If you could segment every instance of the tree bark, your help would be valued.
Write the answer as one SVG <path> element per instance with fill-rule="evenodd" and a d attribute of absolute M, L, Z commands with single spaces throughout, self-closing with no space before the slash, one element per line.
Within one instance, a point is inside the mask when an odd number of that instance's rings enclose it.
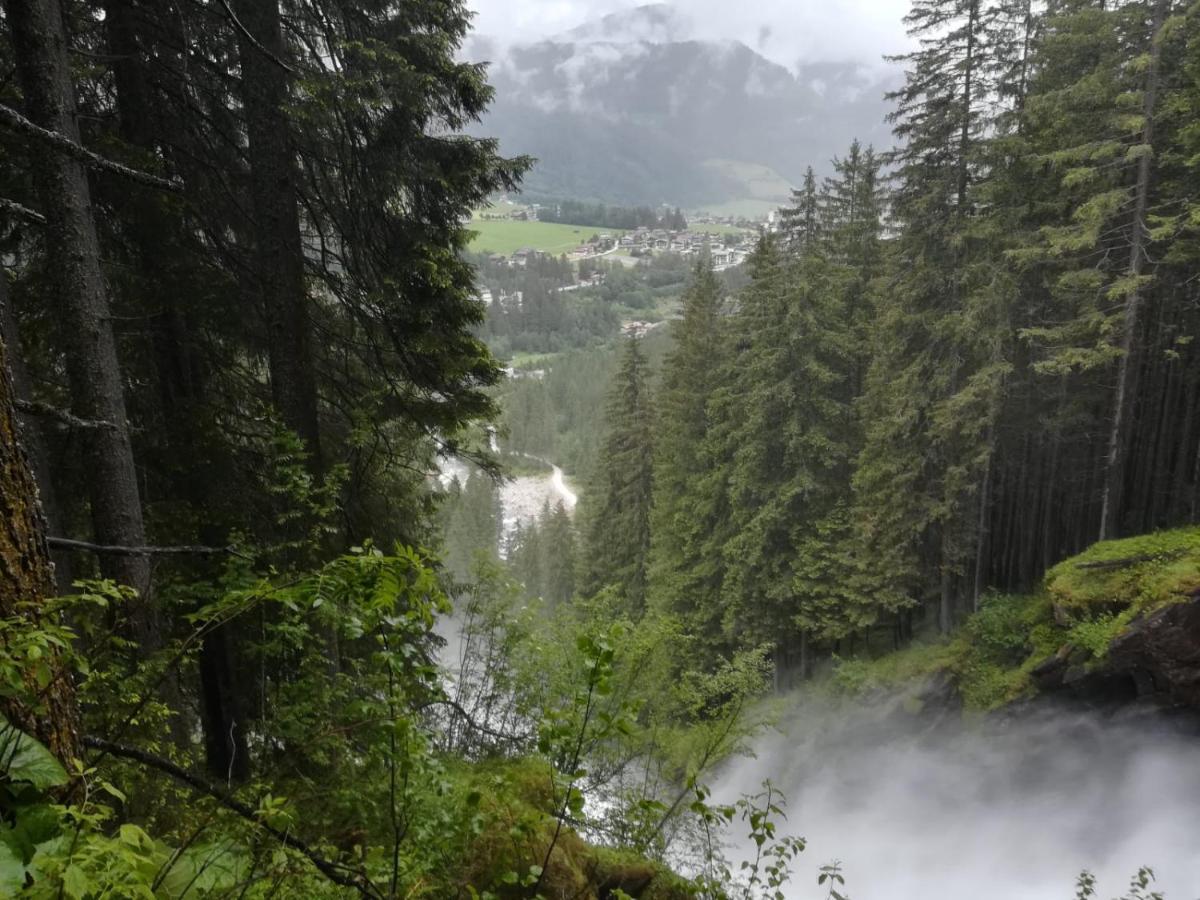
<path fill-rule="evenodd" d="M 43 423 L 32 416 L 26 415 L 21 425 L 22 440 L 38 485 L 43 513 L 49 534 L 64 534 L 63 520 L 55 488 L 47 443 L 43 430 Z M 10 302 L 7 279 L 0 270 L 0 338 L 5 342 L 12 383 L 14 402 L 32 400 L 32 381 L 20 349 L 16 319 Z M 54 575 L 59 594 L 69 593 L 73 584 L 72 568 L 69 553 L 54 553 Z"/>
<path fill-rule="evenodd" d="M 312 347 L 310 308 L 305 276 L 305 264 L 299 212 L 296 166 L 286 111 L 289 92 L 289 72 L 278 62 L 285 56 L 278 0 L 239 0 L 233 5 L 245 32 L 238 30 L 241 87 L 247 130 L 252 201 L 254 210 L 255 262 L 261 307 L 267 334 L 268 358 L 273 399 L 285 425 L 304 441 L 314 470 L 320 470 L 321 456 L 316 385 Z"/>
<path fill-rule="evenodd" d="M 1140 156 L 1137 169 L 1129 262 L 1126 273 L 1133 280 L 1125 306 L 1122 328 L 1121 351 L 1105 469 L 1099 538 L 1103 540 L 1118 537 L 1122 511 L 1127 449 L 1136 399 L 1137 353 L 1137 336 L 1143 293 L 1139 284 L 1146 255 L 1147 216 L 1152 168 L 1152 154 L 1149 150 Z M 1143 94 L 1143 126 L 1141 142 L 1147 149 L 1153 146 L 1155 109 L 1157 97 L 1161 42 L 1160 37 L 1171 0 L 1156 0 L 1152 22 L 1150 51 Z"/>
<path fill-rule="evenodd" d="M 994 425 L 989 425 L 987 438 L 988 454 L 980 492 L 976 534 L 976 555 L 974 569 L 974 579 L 972 595 L 972 612 L 978 612 L 980 599 L 985 587 L 986 577 L 987 556 L 989 545 L 992 481 L 995 450 Z"/>
<path fill-rule="evenodd" d="M 88 455 L 91 517 L 97 543 L 138 546 L 146 544 L 137 474 L 130 445 L 120 363 L 118 357 L 85 164 L 75 157 L 38 147 L 32 151 L 35 179 L 46 219 L 45 246 L 50 292 L 61 328 L 74 414 L 81 418 L 111 422 L 116 427 L 91 430 L 85 437 Z M 7 0 L 6 5 L 19 76 L 29 117 L 36 124 L 79 145 L 80 139 L 65 31 L 58 0 Z M 137 590 L 138 598 L 129 609 L 132 635 L 147 652 L 162 645 L 156 613 L 150 598 L 150 564 L 144 556 L 102 558 L 102 574 Z"/>
<path fill-rule="evenodd" d="M 0 618 L 24 620 L 31 629 L 42 624 L 42 602 L 56 593 L 36 481 L 19 442 L 12 381 L 7 362 L 4 340 L 0 338 L 0 523 Z M 16 728 L 36 737 L 72 772 L 71 761 L 80 757 L 78 714 L 72 679 L 55 653 L 49 661 L 52 676 L 46 687 L 40 687 L 33 671 L 25 671 L 22 689 L 0 692 L 0 714 Z"/>

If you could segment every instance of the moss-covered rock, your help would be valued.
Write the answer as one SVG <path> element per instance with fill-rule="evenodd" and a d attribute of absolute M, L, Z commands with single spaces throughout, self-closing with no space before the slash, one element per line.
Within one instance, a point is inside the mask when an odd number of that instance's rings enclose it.
<path fill-rule="evenodd" d="M 1097 543 L 1080 555 L 1059 563 L 1046 574 L 1045 585 L 1054 605 L 1059 624 L 1067 626 L 1079 621 L 1128 614 L 1130 622 L 1133 617 L 1187 599 L 1200 589 L 1200 528 L 1192 527 Z"/>
<path fill-rule="evenodd" d="M 833 681 L 844 692 L 865 696 L 927 681 L 937 672 L 953 678 L 967 709 L 988 710 L 1039 694 L 1068 690 L 1091 699 L 1124 699 L 1155 694 L 1165 702 L 1200 706 L 1200 530 L 1193 527 L 1098 543 L 1080 555 L 1061 562 L 1047 573 L 1042 589 L 1030 595 L 996 595 L 985 598 L 979 609 L 952 638 L 910 648 L 873 661 L 839 661 Z"/>

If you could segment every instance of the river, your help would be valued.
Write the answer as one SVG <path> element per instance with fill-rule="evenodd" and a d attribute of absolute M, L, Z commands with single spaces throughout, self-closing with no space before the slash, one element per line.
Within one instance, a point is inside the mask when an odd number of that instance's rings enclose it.
<path fill-rule="evenodd" d="M 523 527 L 538 519 L 544 506 L 548 502 L 552 507 L 561 502 L 568 512 L 573 512 L 578 502 L 578 495 L 568 484 L 565 474 L 559 466 L 543 459 L 526 454 L 527 458 L 549 467 L 549 473 L 513 477 L 502 482 L 499 489 L 502 514 L 501 549 L 518 526 Z M 456 458 L 441 462 L 440 478 L 445 486 L 454 478 L 465 484 L 475 471 L 471 466 Z"/>

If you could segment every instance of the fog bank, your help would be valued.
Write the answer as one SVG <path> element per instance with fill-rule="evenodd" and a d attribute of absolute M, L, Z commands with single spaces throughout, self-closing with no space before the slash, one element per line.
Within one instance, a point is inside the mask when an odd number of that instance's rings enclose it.
<path fill-rule="evenodd" d="M 835 859 L 842 861 L 852 900 L 1071 900 L 1075 876 L 1085 867 L 1097 874 L 1102 899 L 1120 895 L 1140 865 L 1151 865 L 1168 900 L 1194 900 L 1200 896 L 1200 736 L 1153 716 L 1116 721 L 1074 712 L 1043 712 L 1015 721 L 929 727 L 900 711 L 836 710 L 813 704 L 798 709 L 788 724 L 759 742 L 756 759 L 738 760 L 714 784 L 714 798 L 726 802 L 756 791 L 765 777 L 783 790 L 788 800 L 788 831 L 809 839 L 787 897 L 797 900 L 827 896 L 816 884 L 816 868 Z M 743 845 L 732 849 L 737 859 L 749 852 Z"/>

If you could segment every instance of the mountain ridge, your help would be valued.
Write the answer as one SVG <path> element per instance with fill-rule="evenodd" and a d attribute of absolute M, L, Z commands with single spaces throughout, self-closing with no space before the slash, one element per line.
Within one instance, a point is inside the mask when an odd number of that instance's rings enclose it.
<path fill-rule="evenodd" d="M 497 91 L 494 105 L 478 131 L 500 138 L 503 153 L 528 153 L 540 161 L 526 181 L 527 194 L 619 203 L 661 202 L 689 207 L 755 197 L 751 187 L 728 174 L 737 166 L 713 165 L 714 160 L 767 168 L 779 174 L 779 181 L 798 184 L 807 165 L 828 172 L 830 157 L 842 153 L 854 137 L 881 147 L 890 143 L 884 99 L 888 79 L 857 63 L 809 63 L 790 70 L 738 41 L 707 41 L 691 38 L 686 20 L 671 5 L 657 4 L 607 16 L 545 40 L 513 46 L 493 57 L 489 76 Z M 496 44 L 480 37 L 467 55 L 496 54 Z M 785 196 L 754 199 L 782 201 Z"/>

